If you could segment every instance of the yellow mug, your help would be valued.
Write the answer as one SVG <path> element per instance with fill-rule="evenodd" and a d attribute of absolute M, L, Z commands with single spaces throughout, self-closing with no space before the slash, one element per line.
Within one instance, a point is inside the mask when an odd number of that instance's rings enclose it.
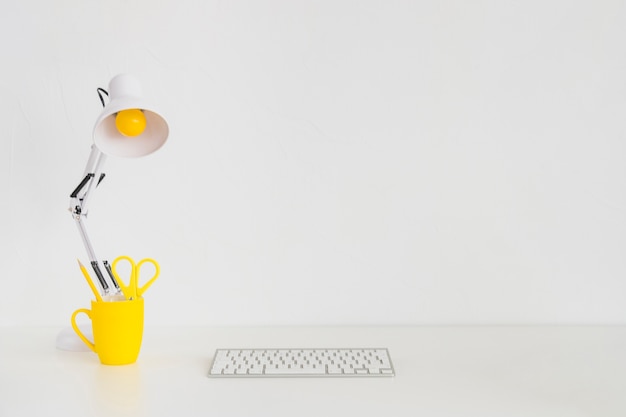
<path fill-rule="evenodd" d="M 120 301 L 91 301 L 91 310 L 85 309 L 78 309 L 72 314 L 71 323 L 74 330 L 84 343 L 97 354 L 102 364 L 109 365 L 122 365 L 134 363 L 137 359 L 141 346 L 143 333 L 144 313 L 144 300 L 140 296 L 135 299 Z M 91 319 L 94 342 L 89 341 L 76 325 L 76 316 L 83 312 Z"/>

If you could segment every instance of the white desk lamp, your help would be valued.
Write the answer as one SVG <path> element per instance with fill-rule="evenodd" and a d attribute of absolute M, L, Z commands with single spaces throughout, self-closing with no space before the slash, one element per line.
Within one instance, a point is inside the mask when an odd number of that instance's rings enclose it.
<path fill-rule="evenodd" d="M 132 157 L 139 157 L 147 155 L 159 149 L 167 139 L 169 131 L 167 123 L 164 118 L 157 113 L 152 105 L 143 99 L 140 85 L 137 79 L 127 74 L 121 74 L 114 77 L 109 84 L 109 90 L 98 89 L 104 108 L 95 124 L 93 132 L 93 143 L 82 180 L 70 195 L 70 210 L 77 225 L 93 270 L 96 275 L 103 297 L 122 298 L 119 286 L 112 273 L 109 262 L 103 259 L 102 264 L 107 272 L 108 279 L 104 275 L 100 266 L 100 261 L 96 255 L 87 233 L 83 220 L 88 214 L 87 206 L 93 191 L 104 177 L 102 169 L 107 156 Z M 84 350 L 84 345 L 70 328 L 66 331 L 62 331 L 57 338 L 57 348 L 65 350 Z M 100 93 L 108 94 L 110 100 L 106 106 Z"/>

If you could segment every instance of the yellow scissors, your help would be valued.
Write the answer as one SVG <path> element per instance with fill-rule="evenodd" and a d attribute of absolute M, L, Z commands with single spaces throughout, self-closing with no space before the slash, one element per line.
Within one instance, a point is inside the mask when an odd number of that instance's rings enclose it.
<path fill-rule="evenodd" d="M 111 266 L 112 272 L 120 287 L 125 297 L 129 300 L 135 299 L 142 296 L 145 291 L 151 286 L 158 277 L 160 273 L 160 268 L 158 263 L 154 260 L 150 258 L 146 258 L 141 260 L 137 263 L 131 258 L 128 256 L 120 256 L 114 260 Z M 154 275 L 144 284 L 141 287 L 139 281 L 141 266 L 147 263 L 149 263 L 153 265 L 155 269 Z M 117 266 L 118 262 L 124 260 L 130 264 L 130 278 L 127 286 L 117 273 Z"/>

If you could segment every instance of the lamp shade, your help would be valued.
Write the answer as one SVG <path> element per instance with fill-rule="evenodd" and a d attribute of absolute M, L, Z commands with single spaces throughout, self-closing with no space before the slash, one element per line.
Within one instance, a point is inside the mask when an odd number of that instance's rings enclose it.
<path fill-rule="evenodd" d="M 147 155 L 159 149 L 166 142 L 169 132 L 168 125 L 164 118 L 154 109 L 150 103 L 146 102 L 142 96 L 141 86 L 136 78 L 128 74 L 119 74 L 112 79 L 109 84 L 109 101 L 95 123 L 93 134 L 94 143 L 100 151 L 107 155 L 125 157 L 138 157 Z M 121 133 L 116 126 L 116 116 L 120 111 L 138 109 L 142 111 L 146 121 L 145 130 L 136 136 L 126 136 Z"/>

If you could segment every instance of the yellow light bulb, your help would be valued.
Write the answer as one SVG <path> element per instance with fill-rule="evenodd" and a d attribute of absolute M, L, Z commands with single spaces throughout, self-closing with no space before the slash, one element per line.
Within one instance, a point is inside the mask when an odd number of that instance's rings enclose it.
<path fill-rule="evenodd" d="M 117 113 L 115 120 L 116 127 L 121 134 L 128 137 L 132 137 L 140 135 L 145 130 L 146 124 L 146 118 L 142 111 L 138 109 L 130 109 L 126 110 L 123 110 Z"/>

